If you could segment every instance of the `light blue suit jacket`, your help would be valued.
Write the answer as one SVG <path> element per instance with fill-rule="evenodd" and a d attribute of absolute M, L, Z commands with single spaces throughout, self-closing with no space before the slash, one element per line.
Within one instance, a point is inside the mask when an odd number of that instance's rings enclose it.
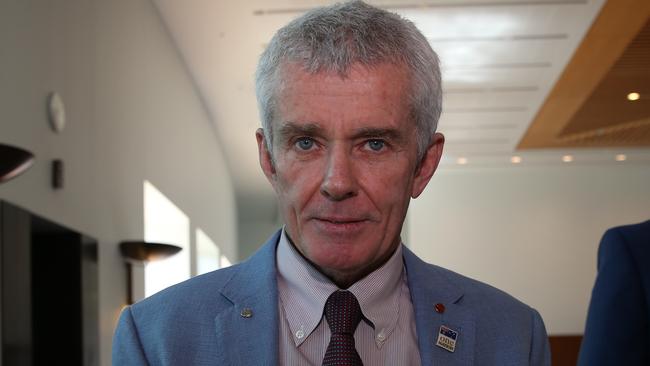
<path fill-rule="evenodd" d="M 279 236 L 279 231 L 253 256 L 241 264 L 200 276 L 169 288 L 126 309 L 122 312 L 113 340 L 112 365 L 278 365 L 278 306 L 275 257 L 275 251 Z M 403 253 L 415 313 L 418 341 L 422 365 L 497 365 L 501 366 L 550 365 L 550 356 L 547 337 L 542 319 L 535 310 L 497 289 L 422 261 L 405 247 Z M 453 353 L 435 345 L 442 324 L 458 332 L 456 348 Z M 445 304 L 446 310 L 442 313 L 435 312 L 434 306 L 438 303 Z M 249 309 L 252 316 L 246 318 L 244 309 Z"/>

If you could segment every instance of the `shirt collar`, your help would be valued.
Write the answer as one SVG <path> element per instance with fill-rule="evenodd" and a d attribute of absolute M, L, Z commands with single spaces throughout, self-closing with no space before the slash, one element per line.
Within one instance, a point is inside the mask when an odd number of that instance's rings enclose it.
<path fill-rule="evenodd" d="M 278 270 L 279 298 L 296 345 L 299 346 L 313 331 L 321 321 L 325 303 L 330 294 L 339 288 L 311 265 L 293 246 L 283 230 L 277 249 L 276 256 Z M 399 315 L 399 299 L 402 289 L 400 284 L 404 282 L 404 266 L 402 256 L 402 248 L 401 243 L 388 261 L 382 266 L 351 286 L 348 290 L 357 297 L 364 317 L 370 321 L 374 327 L 375 337 L 378 348 L 388 338 L 395 328 Z"/>

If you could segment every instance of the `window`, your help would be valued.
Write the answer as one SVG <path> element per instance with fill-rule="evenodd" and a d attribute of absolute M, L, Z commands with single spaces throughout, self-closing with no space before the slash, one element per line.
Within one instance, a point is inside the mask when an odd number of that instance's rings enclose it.
<path fill-rule="evenodd" d="M 196 232 L 197 264 L 197 275 L 203 274 L 220 268 L 222 267 L 220 261 L 220 249 L 201 229 L 197 229 Z"/>
<path fill-rule="evenodd" d="M 145 266 L 145 283 L 144 296 L 148 297 L 165 288 L 190 278 L 190 222 L 189 217 L 151 183 L 145 180 L 144 185 L 144 241 L 173 244 L 183 248 L 178 254 L 166 259 L 149 263 Z"/>

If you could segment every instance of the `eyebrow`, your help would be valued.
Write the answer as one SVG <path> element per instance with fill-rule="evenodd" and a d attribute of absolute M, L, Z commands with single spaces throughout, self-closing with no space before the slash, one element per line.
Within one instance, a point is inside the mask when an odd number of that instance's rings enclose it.
<path fill-rule="evenodd" d="M 312 123 L 298 124 L 294 122 L 288 121 L 283 123 L 278 132 L 278 136 L 283 140 L 285 140 L 292 136 L 300 135 L 309 136 L 318 136 L 324 134 L 324 129 L 319 123 Z M 405 137 L 399 129 L 393 128 L 371 127 L 363 127 L 353 131 L 352 139 L 371 138 L 381 138 L 391 140 L 397 143 L 404 143 Z"/>
<path fill-rule="evenodd" d="M 315 123 L 297 124 L 293 122 L 288 121 L 283 123 L 278 132 L 279 137 L 285 139 L 290 136 L 301 135 L 312 136 L 317 135 L 321 133 L 323 129 L 320 125 Z"/>
<path fill-rule="evenodd" d="M 356 130 L 353 136 L 355 139 L 362 138 L 383 138 L 395 141 L 396 142 L 403 142 L 404 138 L 403 134 L 398 129 L 392 128 L 383 128 L 365 127 Z"/>

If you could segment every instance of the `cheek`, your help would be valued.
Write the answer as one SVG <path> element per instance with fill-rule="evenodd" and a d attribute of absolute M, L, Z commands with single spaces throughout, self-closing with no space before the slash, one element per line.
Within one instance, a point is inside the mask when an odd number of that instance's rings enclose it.
<path fill-rule="evenodd" d="M 368 170 L 368 174 L 364 174 L 362 185 L 376 206 L 388 209 L 398 205 L 403 205 L 409 200 L 413 182 L 413 175 L 411 170 L 403 165 L 397 164 L 385 165 Z"/>
<path fill-rule="evenodd" d="M 318 170 L 313 166 L 297 164 L 290 164 L 290 166 L 280 166 L 277 171 L 276 192 L 278 194 L 280 202 L 291 207 L 295 210 L 299 210 L 305 207 L 313 195 L 318 193 L 320 185 Z"/>

